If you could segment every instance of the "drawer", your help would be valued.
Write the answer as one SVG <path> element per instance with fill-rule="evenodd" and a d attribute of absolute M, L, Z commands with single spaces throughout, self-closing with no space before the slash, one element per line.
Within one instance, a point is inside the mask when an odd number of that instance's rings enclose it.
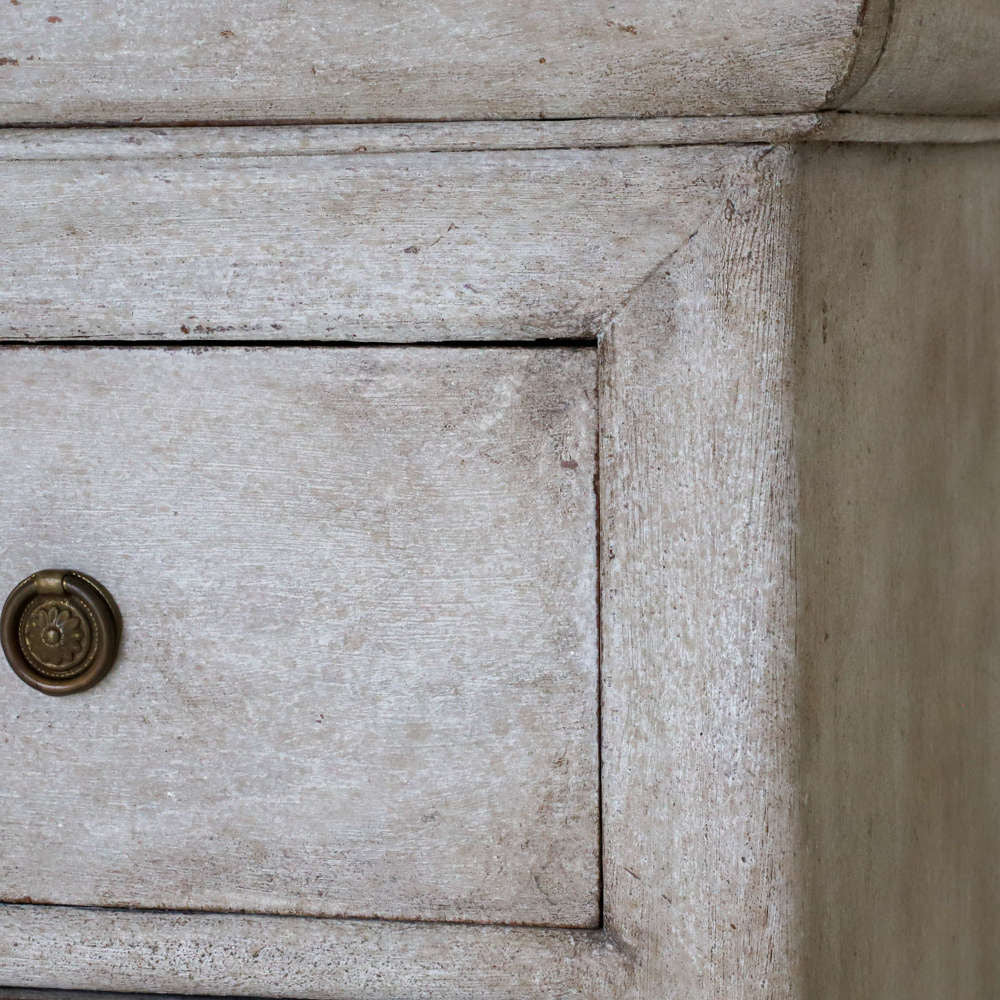
<path fill-rule="evenodd" d="M 0 892 L 5 901 L 143 908 L 506 922 L 590 926 L 598 919 L 595 433 L 595 357 L 593 349 L 69 349 L 28 347 L 3 350 L 0 389 L 1 578 L 12 584 L 32 570 L 61 565 L 93 575 L 110 590 L 122 611 L 123 639 L 116 667 L 98 686 L 67 698 L 47 698 L 3 670 L 0 808 Z M 40 406 L 67 416 L 61 428 L 38 416 Z"/>
<path fill-rule="evenodd" d="M 72 988 L 377 997 L 426 993 L 404 968 L 418 952 L 445 989 L 469 993 L 471 977 L 492 976 L 500 987 L 588 978 L 568 955 L 602 935 L 604 878 L 598 565 L 599 337 L 647 276 L 697 228 L 704 197 L 741 162 L 727 150 L 504 150 L 445 153 L 351 153 L 334 130 L 190 130 L 7 133 L 0 155 L 0 178 L 19 195 L 0 206 L 9 272 L 0 287 L 0 496 L 0 576 L 9 588 L 32 572 L 56 566 L 86 574 L 107 587 L 122 612 L 122 641 L 115 667 L 90 690 L 52 699 L 1 671 L 0 908 L 21 930 L 0 926 L 0 983 Z M 93 941 L 99 954 L 49 962 L 31 953 L 49 935 Z M 105 947 L 120 919 L 150 920 L 148 946 Z M 317 933 L 323 956 L 283 956 L 281 941 L 303 943 Z M 240 922 L 247 952 L 226 945 L 228 921 Z M 102 926 L 95 936 L 72 925 L 89 914 Z M 218 947 L 232 957 L 232 978 L 217 966 Z M 362 976 L 330 971 L 346 959 Z"/>

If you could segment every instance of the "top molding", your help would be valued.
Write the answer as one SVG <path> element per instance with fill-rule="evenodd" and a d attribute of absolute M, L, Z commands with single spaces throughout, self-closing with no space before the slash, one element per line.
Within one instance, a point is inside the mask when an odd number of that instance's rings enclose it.
<path fill-rule="evenodd" d="M 854 68 L 834 96 L 834 105 L 845 110 L 892 113 L 970 115 L 995 113 L 1000 107 L 1000 0 L 867 0 Z"/>
<path fill-rule="evenodd" d="M 332 4 L 325 0 L 248 4 L 235 0 L 116 0 L 9 0 L 0 11 L 0 124 L 141 124 L 417 121 L 747 115 L 814 111 L 834 107 L 877 112 L 980 114 L 1000 111 L 1000 0 L 623 0 L 613 3 L 573 0 L 393 0 Z"/>

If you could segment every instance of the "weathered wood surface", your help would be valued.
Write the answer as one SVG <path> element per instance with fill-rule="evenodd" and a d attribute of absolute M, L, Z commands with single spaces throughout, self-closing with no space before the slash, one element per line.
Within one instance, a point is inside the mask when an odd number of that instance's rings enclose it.
<path fill-rule="evenodd" d="M 229 1 L 98 5 L 92 0 L 14 0 L 0 10 L 0 122 L 7 124 L 113 124 L 232 121 L 420 121 L 731 115 L 806 112 L 839 106 L 874 112 L 979 113 L 1000 111 L 1000 76 L 995 72 L 1000 39 L 1000 12 L 994 0 L 751 0 L 737 9 L 723 2 L 633 0 L 604 8 L 587 3 L 445 2 L 430 6 L 411 0 L 358 4 L 350 12 L 317 0 L 252 7 Z"/>
<path fill-rule="evenodd" d="M 623 996 L 636 1000 L 707 1000 L 740 996 L 795 997 L 801 886 L 798 861 L 797 719 L 794 648 L 794 587 L 789 570 L 795 530 L 791 395 L 786 362 L 794 328 L 794 151 L 745 148 L 728 150 L 731 166 L 695 235 L 640 287 L 603 342 L 601 381 L 602 640 L 605 921 L 634 959 Z"/>
<path fill-rule="evenodd" d="M 39 567 L 66 566 L 88 572 L 106 584 L 121 605 L 125 626 L 119 664 L 99 687 L 68 699 L 44 698 L 6 669 L 0 673 L 0 894 L 5 901 L 593 926 L 598 921 L 598 827 L 595 502 L 595 357 L 585 350 L 305 349 L 212 350 L 7 348 L 1 355 L 0 576 L 8 588 Z"/>
<path fill-rule="evenodd" d="M 606 925 L 631 958 L 621 996 L 709 998 L 755 994 L 791 998 L 981 998 L 1000 981 L 1000 866 L 995 849 L 1000 810 L 998 727 L 1000 631 L 996 514 L 1000 500 L 1000 363 L 996 343 L 1000 309 L 1000 145 L 970 148 L 807 147 L 756 154 L 757 166 L 719 186 L 719 201 L 690 240 L 639 288 L 602 342 L 602 705 Z"/>
<path fill-rule="evenodd" d="M 789 141 L 808 137 L 829 115 L 813 114 L 718 118 L 602 119 L 547 122 L 520 121 L 342 125 L 211 126 L 26 129 L 10 128 L 0 132 L 0 160 L 155 160 L 159 158 L 348 155 L 383 153 L 456 152 L 538 149 L 570 149 Z M 837 116 L 852 121 L 873 117 L 853 114 Z"/>
<path fill-rule="evenodd" d="M 833 148 L 803 150 L 805 206 L 801 252 L 802 321 L 795 357 L 799 499 L 795 564 L 798 589 L 803 826 L 804 997 L 975 1000 L 995 995 L 1000 978 L 1000 531 L 1000 145 L 967 148 Z"/>
<path fill-rule="evenodd" d="M 166 914 L 0 905 L 0 981 L 35 986 L 251 996 L 307 997 L 322 1000 L 599 1000 L 619 994 L 622 955 L 598 932 L 529 928 L 197 914 Z"/>
<path fill-rule="evenodd" d="M 928 116 L 922 115 L 843 113 L 834 112 L 819 114 L 817 126 L 803 139 L 820 142 L 894 144 L 898 145 L 923 143 L 938 144 L 974 144 L 1000 141 L 1000 117 L 994 115 Z"/>
<path fill-rule="evenodd" d="M 13 906 L 0 909 L 0 981 L 110 989 L 263 993 L 279 996 L 651 1000 L 761 995 L 796 1000 L 976 998 L 988 996 L 997 980 L 998 817 L 997 548 L 994 523 L 999 494 L 996 328 L 999 312 L 1000 146 L 861 150 L 819 145 L 800 149 L 741 147 L 663 150 L 658 162 L 696 192 L 671 209 L 684 215 L 687 238 L 670 244 L 601 327 L 601 441 L 604 932 L 128 913 Z"/>
<path fill-rule="evenodd" d="M 937 114 L 979 114 L 1000 112 L 1000 4 L 995 0 L 868 0 L 861 46 L 863 70 L 853 82 L 853 92 L 844 93 L 838 106 L 861 111 Z M 874 60 L 867 58 L 875 50 Z"/>
<path fill-rule="evenodd" d="M 605 119 L 552 122 L 462 122 L 395 125 L 343 125 L 228 127 L 11 129 L 0 132 L 0 164 L 6 161 L 93 161 L 321 156 L 387 153 L 467 152 L 584 149 L 821 141 L 879 143 L 974 143 L 1000 140 L 1000 116 L 931 116 L 822 112 L 806 114 L 716 118 Z"/>
<path fill-rule="evenodd" d="M 96 1000 L 93 991 L 74 989 L 55 989 L 32 987 L 0 987 L 0 1000 Z M 100 1000 L 186 1000 L 181 994 L 155 994 L 103 992 Z"/>
<path fill-rule="evenodd" d="M 0 8 L 0 120 L 6 123 L 109 123 L 197 121 L 518 119 L 780 112 L 818 109 L 848 70 L 856 44 L 855 32 L 863 0 L 749 0 L 736 6 L 724 0 L 621 0 L 613 6 L 578 0 L 540 3 L 527 0 L 465 0 L 366 2 L 343 6 L 320 0 L 249 5 L 231 0 L 178 0 L 168 6 L 148 0 L 96 4 L 95 0 L 20 0 Z"/>
<path fill-rule="evenodd" d="M 710 190 L 708 176 L 723 153 L 640 149 L 396 155 L 215 157 L 150 161 L 8 161 L 0 163 L 0 183 L 11 193 L 0 208 L 5 271 L 0 290 L 0 339 L 354 339 L 391 341 L 593 337 L 653 266 L 687 238 Z"/>
<path fill-rule="evenodd" d="M 96 1000 L 92 991 L 73 989 L 58 989 L 23 987 L 0 987 L 0 1000 Z M 185 1000 L 181 994 L 155 994 L 104 992 L 100 1000 Z"/>

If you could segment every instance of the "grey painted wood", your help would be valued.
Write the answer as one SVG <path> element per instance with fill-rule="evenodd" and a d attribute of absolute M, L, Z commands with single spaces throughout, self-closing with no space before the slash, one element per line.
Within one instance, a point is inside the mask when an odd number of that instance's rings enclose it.
<path fill-rule="evenodd" d="M 101 992 L 84 990 L 12 987 L 0 987 L 0 1000 L 151 1000 L 155 997 L 159 1000 L 184 1000 L 181 994 L 153 994 Z"/>
<path fill-rule="evenodd" d="M 635 294 L 603 341 L 601 362 L 602 660 L 605 922 L 631 958 L 623 998 L 704 1000 L 739 996 L 798 997 L 800 879 L 796 761 L 798 739 L 794 647 L 794 585 L 790 572 L 796 525 L 792 409 L 786 357 L 795 327 L 795 154 L 791 149 L 730 149 L 730 162 L 693 238 L 665 261 Z"/>
<path fill-rule="evenodd" d="M 997 979 L 997 676 L 996 509 L 999 495 L 996 330 L 1000 307 L 999 145 L 891 148 L 729 146 L 658 150 L 656 162 L 688 196 L 672 202 L 673 237 L 615 308 L 599 320 L 604 923 L 599 931 L 109 911 L 16 905 L 0 908 L 0 981 L 96 988 L 396 1000 L 400 997 L 643 1000 L 761 995 L 789 999 L 988 997 Z"/>
<path fill-rule="evenodd" d="M 1000 116 L 930 116 L 823 112 L 807 114 L 720 118 L 609 119 L 553 122 L 463 122 L 396 125 L 350 125 L 225 127 L 13 129 L 0 132 L 0 161 L 75 161 L 138 160 L 323 156 L 368 153 L 480 152 L 543 149 L 575 150 L 580 149 L 821 141 L 880 143 L 974 143 L 1000 140 Z M 228 167 L 238 178 L 240 164 Z"/>
<path fill-rule="evenodd" d="M 166 914 L 0 905 L 0 969 L 8 983 L 133 991 L 306 997 L 322 1000 L 590 1000 L 617 995 L 623 971 L 622 957 L 602 934 L 595 932 L 512 927 L 199 914 Z"/>
<path fill-rule="evenodd" d="M 838 148 L 803 152 L 803 178 L 808 190 L 802 229 L 802 322 L 795 353 L 800 494 L 795 562 L 799 610 L 801 764 L 804 964 L 804 997 L 979 1000 L 995 993 L 1000 977 L 1000 864 L 996 845 L 1000 826 L 1000 334 L 1000 145 L 969 148 Z"/>
<path fill-rule="evenodd" d="M 914 144 L 919 143 L 948 144 L 974 144 L 1000 141 L 1000 117 L 994 115 L 970 116 L 930 116 L 897 114 L 825 113 L 807 138 L 811 140 L 850 143 Z"/>
<path fill-rule="evenodd" d="M 371 153 L 456 152 L 531 149 L 565 149 L 703 144 L 788 140 L 808 136 L 830 114 L 805 114 L 723 118 L 598 119 L 551 122 L 464 122 L 354 125 L 213 126 L 26 129 L 9 128 L 0 132 L 0 160 L 157 159 L 164 157 L 204 157 L 293 156 Z M 871 116 L 840 115 L 850 121 Z"/>
<path fill-rule="evenodd" d="M 7 901 L 593 926 L 598 920 L 598 828 L 595 517 L 595 363 L 593 350 L 301 349 L 215 350 L 7 348 L 1 355 L 0 578 L 10 587 L 33 570 L 61 565 L 91 573 L 115 594 L 126 622 L 119 664 L 96 689 L 66 699 L 47 698 L 0 670 L 0 895 Z"/>
<path fill-rule="evenodd" d="M 695 236 L 639 288 L 602 344 L 602 563 L 605 922 L 630 959 L 621 996 L 710 998 L 755 993 L 798 998 L 989 996 L 996 984 L 1000 902 L 997 706 L 998 604 L 996 516 L 1000 493 L 997 325 L 1000 314 L 1000 145 L 969 148 L 812 147 L 763 153 L 754 172 L 730 181 Z"/>
<path fill-rule="evenodd" d="M 101 992 L 84 990 L 12 987 L 0 987 L 0 1000 L 151 1000 L 155 997 L 159 1000 L 182 1000 L 182 994 L 153 994 Z"/>
<path fill-rule="evenodd" d="M 686 157 L 663 149 L 432 154 L 174 159 L 151 161 L 7 161 L 0 164 L 0 183 L 19 194 L 0 205 L 0 230 L 5 250 L 5 279 L 0 288 L 0 339 L 300 339 L 401 341 L 593 337 L 657 261 L 686 239 L 708 188 L 701 171 L 675 169 Z"/>
<path fill-rule="evenodd" d="M 1000 38 L 1000 15 L 994 0 L 750 0 L 737 11 L 721 0 L 633 0 L 603 9 L 578 0 L 564 4 L 447 0 L 431 6 L 412 0 L 358 4 L 348 12 L 318 0 L 251 10 L 233 0 L 180 1 L 166 8 L 149 0 L 107 8 L 89 0 L 14 0 L 0 9 L 0 122 L 7 124 L 152 124 L 212 122 L 420 121 L 731 115 L 806 112 L 841 106 L 873 112 L 972 113 L 1000 112 L 1000 92 L 995 66 Z"/>
<path fill-rule="evenodd" d="M 606 933 L 581 937 L 577 932 L 446 927 L 442 925 L 197 916 L 70 910 L 25 904 L 5 908 L 6 931 L 0 935 L 0 973 L 8 981 L 36 985 L 72 985 L 106 989 L 173 991 L 192 988 L 207 992 L 262 992 L 270 995 L 336 997 L 354 996 L 519 997 L 628 996 L 633 982 L 636 950 L 612 925 Z M 671 228 L 661 235 L 663 255 L 655 263 L 668 262 L 709 221 L 728 212 L 727 196 L 756 176 L 762 148 L 750 147 L 657 150 L 654 161 L 677 196 L 669 205 Z M 49 952 L 62 934 L 79 943 L 62 953 L 56 970 L 40 968 L 39 957 Z M 659 207 L 655 202 L 633 216 L 633 226 L 644 227 L 646 215 Z M 629 165 L 636 154 L 614 153 L 610 162 Z M 312 350 L 340 359 L 354 352 Z M 647 282 L 641 277 L 633 294 L 640 295 Z M 550 294 L 558 295 L 558 285 L 549 285 Z"/>
<path fill-rule="evenodd" d="M 871 38 L 871 44 L 862 46 L 868 51 L 877 45 L 875 58 L 838 105 L 860 111 L 937 114 L 979 114 L 1000 112 L 1000 74 L 996 71 L 1000 55 L 1000 4 L 993 0 L 870 0 L 867 6 L 863 39 Z"/>
<path fill-rule="evenodd" d="M 23 1 L 0 8 L 0 121 L 14 123 L 329 120 L 333 121 L 564 118 L 814 110 L 823 105 L 851 64 L 861 0 L 748 0 L 737 8 L 721 0 L 621 0 L 612 7 L 576 0 L 540 3 L 518 0 L 362 2 L 346 8 L 319 0 L 250 6 L 231 0 L 177 0 L 168 7 L 150 0 L 106 6 L 90 0 Z"/>

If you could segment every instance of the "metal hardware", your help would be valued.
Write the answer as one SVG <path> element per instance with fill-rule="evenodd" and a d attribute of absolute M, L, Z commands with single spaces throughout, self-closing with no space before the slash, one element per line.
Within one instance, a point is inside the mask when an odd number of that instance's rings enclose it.
<path fill-rule="evenodd" d="M 62 695 L 83 691 L 97 683 L 108 673 L 116 658 L 121 632 L 121 614 L 111 594 L 97 581 L 79 572 L 68 570 L 45 570 L 33 574 L 16 586 L 7 599 L 0 616 L 0 642 L 10 666 L 23 681 L 45 694 Z"/>

